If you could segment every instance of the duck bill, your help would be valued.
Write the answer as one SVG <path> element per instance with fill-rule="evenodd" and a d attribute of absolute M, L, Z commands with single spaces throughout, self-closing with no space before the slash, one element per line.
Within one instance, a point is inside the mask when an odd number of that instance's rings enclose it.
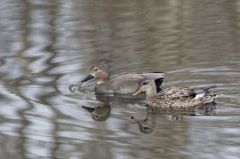
<path fill-rule="evenodd" d="M 142 92 L 140 89 L 138 90 L 132 94 L 132 96 L 136 96 Z"/>
<path fill-rule="evenodd" d="M 90 107 L 82 106 L 82 108 L 83 108 L 90 112 L 90 113 L 94 111 L 95 109 Z"/>
<path fill-rule="evenodd" d="M 94 78 L 94 75 L 93 77 L 90 73 L 88 76 L 81 81 L 83 83 L 90 80 Z"/>

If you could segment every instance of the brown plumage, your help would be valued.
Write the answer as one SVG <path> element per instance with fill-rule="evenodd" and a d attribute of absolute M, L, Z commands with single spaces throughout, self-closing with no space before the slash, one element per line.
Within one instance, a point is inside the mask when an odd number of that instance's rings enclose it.
<path fill-rule="evenodd" d="M 215 98 L 215 94 L 211 93 L 208 92 L 209 89 L 214 87 L 215 86 L 210 86 L 204 87 L 200 89 L 196 89 L 185 87 L 183 88 L 179 87 L 167 88 L 162 90 L 158 93 L 157 94 L 156 89 L 153 81 L 145 81 L 141 83 L 140 83 L 138 88 L 134 94 L 133 93 L 134 96 L 141 92 L 145 92 L 146 94 L 146 99 L 145 101 L 147 106 L 159 109 L 163 109 L 184 110 L 190 109 L 190 108 L 204 105 L 214 103 Z"/>

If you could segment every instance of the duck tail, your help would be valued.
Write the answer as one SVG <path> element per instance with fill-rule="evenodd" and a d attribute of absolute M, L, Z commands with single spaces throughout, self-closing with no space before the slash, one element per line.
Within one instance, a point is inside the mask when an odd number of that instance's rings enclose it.
<path fill-rule="evenodd" d="M 208 86 L 204 86 L 193 88 L 195 90 L 196 94 L 195 99 L 202 98 L 206 95 L 211 88 L 216 88 L 216 85 L 206 85 Z"/>
<path fill-rule="evenodd" d="M 155 84 L 157 93 L 159 93 L 161 90 L 161 86 L 164 79 L 165 78 L 157 78 L 159 79 L 155 79 Z"/>

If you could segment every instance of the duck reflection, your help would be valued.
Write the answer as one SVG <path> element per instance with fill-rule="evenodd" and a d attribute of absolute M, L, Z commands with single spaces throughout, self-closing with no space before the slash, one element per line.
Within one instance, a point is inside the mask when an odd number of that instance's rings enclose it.
<path fill-rule="evenodd" d="M 197 105 L 197 107 L 193 107 L 185 109 L 174 110 L 170 109 L 160 109 L 156 107 L 147 107 L 147 112 L 149 113 L 166 114 L 172 114 L 176 113 L 182 115 L 194 116 L 197 115 L 215 115 L 216 111 L 215 112 L 216 108 L 216 103 L 210 103 L 212 104 L 207 104 L 203 106 L 198 107 Z"/>
<path fill-rule="evenodd" d="M 152 133 L 156 126 L 156 114 L 152 113 L 147 113 L 146 117 L 143 119 L 139 119 L 135 117 L 131 116 L 131 120 L 132 119 L 138 124 L 140 132 L 147 134 L 148 134 Z"/>
<path fill-rule="evenodd" d="M 93 120 L 98 121 L 103 121 L 107 120 L 110 116 L 112 107 L 116 108 L 120 108 L 126 110 L 132 110 L 132 106 L 139 105 L 144 105 L 144 94 L 140 95 L 141 96 L 131 98 L 127 98 L 127 95 L 120 94 L 116 94 L 113 96 L 109 96 L 105 94 L 96 94 L 97 106 L 93 107 L 94 106 L 81 106 L 91 114 Z"/>
<path fill-rule="evenodd" d="M 147 134 L 151 134 L 157 126 L 160 121 L 160 120 L 157 119 L 163 119 L 171 121 L 178 121 L 184 119 L 184 117 L 190 116 L 194 116 L 207 115 L 205 116 L 211 115 L 215 115 L 215 112 L 216 108 L 215 104 L 208 104 L 210 105 L 206 105 L 203 107 L 196 107 L 195 109 L 178 111 L 166 110 L 153 110 L 152 107 L 147 107 L 146 110 L 146 114 L 145 118 L 140 118 L 132 116 L 131 115 L 131 119 L 137 123 L 139 127 L 140 132 Z"/>
<path fill-rule="evenodd" d="M 92 108 L 92 107 L 83 106 L 81 107 L 88 111 L 91 115 L 93 120 L 98 121 L 103 121 L 107 120 L 110 116 L 111 110 L 111 108 L 108 102 L 101 102 L 99 101 L 96 107 Z"/>

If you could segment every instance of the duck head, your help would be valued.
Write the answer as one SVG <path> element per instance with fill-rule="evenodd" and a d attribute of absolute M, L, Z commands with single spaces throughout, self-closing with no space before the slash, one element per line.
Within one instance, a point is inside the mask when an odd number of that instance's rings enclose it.
<path fill-rule="evenodd" d="M 104 121 L 108 119 L 110 115 L 111 109 L 110 105 L 108 104 L 110 103 L 99 102 L 97 106 L 95 108 L 84 106 L 81 107 L 88 111 L 91 115 L 93 120 L 98 121 Z"/>
<path fill-rule="evenodd" d="M 109 73 L 102 69 L 98 67 L 94 66 L 93 66 L 90 71 L 89 75 L 82 80 L 81 82 L 83 83 L 90 80 L 94 78 L 96 79 L 96 83 L 99 84 L 103 83 L 108 80 L 110 76 Z"/>
<path fill-rule="evenodd" d="M 156 94 L 161 91 L 161 88 L 160 87 L 163 81 L 163 78 L 158 78 L 160 79 L 150 80 L 145 80 L 140 82 L 137 89 L 132 95 L 132 96 L 136 96 L 141 93 L 144 92 L 142 93 L 146 93 L 146 96 L 150 96 Z"/>

